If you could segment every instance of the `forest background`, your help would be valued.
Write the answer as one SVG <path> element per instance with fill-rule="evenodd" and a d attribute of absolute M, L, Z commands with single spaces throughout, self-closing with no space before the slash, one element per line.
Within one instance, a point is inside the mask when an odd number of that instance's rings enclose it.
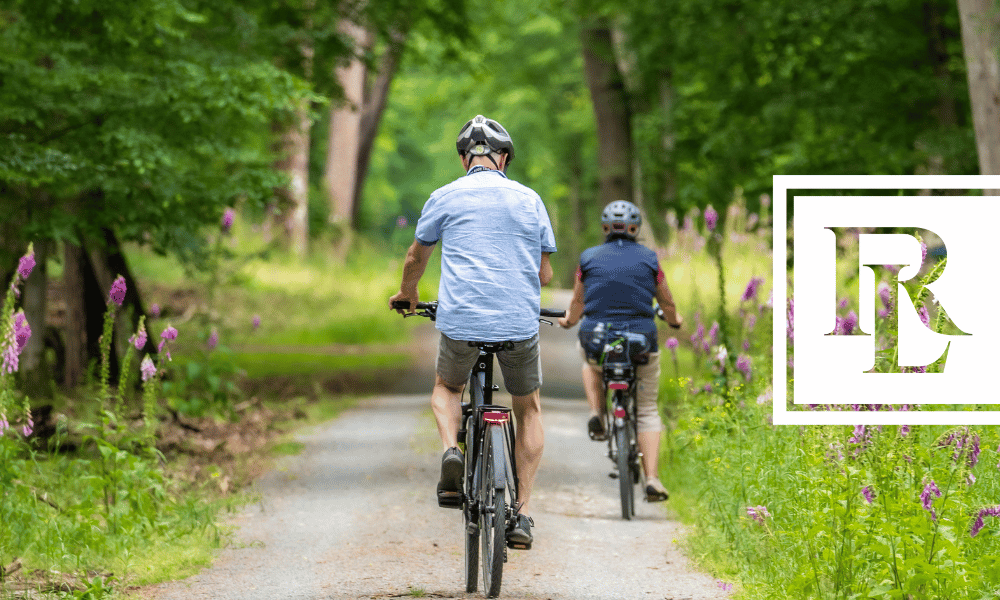
<path fill-rule="evenodd" d="M 395 271 L 429 192 L 461 174 L 452 141 L 463 123 L 477 113 L 497 119 L 512 133 L 518 154 L 508 174 L 539 192 L 552 218 L 560 251 L 553 257 L 558 285 L 569 286 L 580 250 L 598 242 L 598 213 L 610 200 L 632 199 L 645 213 L 644 240 L 669 260 L 680 230 L 707 229 L 703 214 L 718 214 L 720 232 L 739 214 L 738 233 L 769 238 L 768 195 L 775 174 L 1000 174 L 1000 80 L 997 57 L 1000 8 L 988 0 L 878 0 L 838 3 L 799 1 L 542 2 L 527 6 L 470 1 L 392 0 L 382 2 L 139 0 L 2 0 L 0 9 L 0 279 L 20 286 L 17 300 L 32 330 L 0 406 L 7 421 L 20 427 L 30 422 L 21 400 L 37 404 L 98 384 L 97 365 L 105 363 L 112 382 L 129 367 L 129 336 L 157 313 L 148 292 L 156 283 L 148 265 L 172 264 L 205 295 L 198 340 L 209 341 L 220 329 L 218 304 L 225 285 L 245 283 L 247 263 L 320 261 L 332 273 Z M 196 386 L 163 385 L 170 411 L 200 413 L 213 402 L 231 400 L 219 374 L 207 368 L 187 378 L 211 390 L 200 404 L 190 400 Z M 723 253 L 710 235 L 707 251 L 718 267 L 720 285 L 695 291 L 715 299 L 723 342 L 733 348 L 735 301 L 724 280 Z M 103 337 L 111 282 L 120 274 L 128 287 L 113 335 Z M 357 342 L 386 341 L 378 317 L 364 318 L 341 338 Z M 19 282 L 18 261 L 30 245 L 36 268 Z M 236 215 L 240 244 L 223 243 Z M 137 351 L 156 356 L 158 347 L 151 335 Z"/>

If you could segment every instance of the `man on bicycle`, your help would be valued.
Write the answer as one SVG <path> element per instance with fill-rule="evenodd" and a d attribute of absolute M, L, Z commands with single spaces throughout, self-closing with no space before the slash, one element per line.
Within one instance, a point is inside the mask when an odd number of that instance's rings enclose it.
<path fill-rule="evenodd" d="M 592 440 L 607 440 L 602 369 L 598 362 L 602 348 L 593 347 L 589 340 L 595 339 L 594 328 L 627 328 L 628 332 L 646 335 L 649 345 L 648 363 L 637 365 L 637 433 L 646 481 L 645 494 L 648 502 L 665 501 L 669 494 L 658 478 L 657 470 L 660 435 L 663 425 L 658 413 L 657 401 L 660 371 L 653 303 L 654 297 L 658 302 L 664 319 L 673 327 L 679 328 L 683 321 L 677 311 L 655 252 L 637 242 L 636 237 L 642 222 L 641 213 L 635 205 L 626 201 L 615 201 L 605 207 L 601 220 L 606 240 L 604 244 L 585 250 L 581 255 L 569 310 L 558 322 L 564 328 L 570 328 L 583 318 L 578 334 L 583 354 L 582 378 L 591 413 L 587 429 Z"/>
<path fill-rule="evenodd" d="M 436 327 L 441 333 L 431 404 L 445 452 L 437 491 L 439 499 L 462 494 L 463 456 L 457 446 L 462 393 L 480 351 L 468 342 L 514 342 L 512 349 L 499 351 L 497 355 L 516 420 L 515 460 L 520 482 L 518 522 L 507 538 L 521 547 L 532 544 L 530 509 L 531 490 L 544 445 L 539 390 L 542 380 L 538 345 L 540 290 L 553 277 L 548 255 L 557 250 L 547 210 L 536 192 L 506 177 L 506 170 L 514 156 L 514 146 L 508 133 L 497 121 L 478 115 L 463 126 L 455 143 L 466 175 L 432 193 L 423 208 L 416 227 L 415 240 L 406 254 L 400 290 L 389 302 L 409 301 L 411 314 L 418 299 L 418 284 L 438 240 L 443 243 Z"/>

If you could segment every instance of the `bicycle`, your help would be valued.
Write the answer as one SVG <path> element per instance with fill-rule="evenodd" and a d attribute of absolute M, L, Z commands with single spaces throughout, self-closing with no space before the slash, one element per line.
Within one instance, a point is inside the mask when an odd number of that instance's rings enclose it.
<path fill-rule="evenodd" d="M 636 364 L 642 364 L 650 347 L 647 338 L 641 334 L 629 333 L 626 328 L 606 328 L 602 327 L 599 332 L 604 338 L 603 352 L 600 360 L 603 378 L 607 409 L 604 414 L 609 456 L 615 468 L 608 476 L 618 479 L 622 514 L 623 519 L 631 520 L 635 513 L 635 485 L 640 484 L 642 473 L 642 454 L 639 450 L 636 427 L 637 419 L 637 394 Z"/>
<path fill-rule="evenodd" d="M 507 543 L 507 532 L 516 525 L 519 508 L 517 504 L 519 481 L 513 452 L 516 442 L 510 407 L 492 404 L 492 394 L 500 388 L 493 383 L 494 355 L 499 351 L 511 348 L 512 342 L 467 342 L 481 351 L 469 379 L 469 401 L 461 403 L 461 423 L 458 436 L 465 462 L 464 491 L 452 499 L 439 498 L 439 505 L 463 509 L 465 532 L 465 559 L 466 593 L 478 591 L 478 569 L 481 556 L 484 590 L 489 598 L 498 597 L 501 589 L 503 565 L 507 560 L 507 548 L 528 549 Z M 407 313 L 403 316 L 421 316 L 436 320 L 437 302 L 417 302 L 415 313 Z M 562 317 L 566 311 L 541 309 L 540 317 Z M 393 304 L 392 309 L 407 309 L 408 303 L 401 302 Z M 550 321 L 539 320 L 551 325 Z"/>

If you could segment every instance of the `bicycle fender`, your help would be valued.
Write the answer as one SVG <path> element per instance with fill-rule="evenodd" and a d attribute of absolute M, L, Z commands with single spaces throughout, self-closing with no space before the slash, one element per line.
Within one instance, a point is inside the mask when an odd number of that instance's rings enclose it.
<path fill-rule="evenodd" d="M 499 490 L 503 490 L 506 485 L 506 463 L 504 449 L 504 433 L 502 427 L 498 426 L 490 426 L 490 433 L 492 450 L 494 489 Z"/>

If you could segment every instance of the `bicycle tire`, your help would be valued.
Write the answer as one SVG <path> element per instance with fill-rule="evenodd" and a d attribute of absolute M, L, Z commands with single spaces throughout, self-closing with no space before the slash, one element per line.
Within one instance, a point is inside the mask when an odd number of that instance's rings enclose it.
<path fill-rule="evenodd" d="M 621 426 L 615 426 L 615 440 L 617 447 L 617 460 L 621 507 L 623 519 L 631 520 L 634 513 L 634 488 L 630 456 L 631 443 L 629 439 L 628 424 Z"/>
<path fill-rule="evenodd" d="M 485 437 L 481 457 L 482 474 L 481 483 L 481 492 L 482 508 L 480 515 L 480 535 L 483 572 L 483 587 L 488 598 L 495 598 L 499 596 L 506 550 L 506 477 L 503 452 L 504 444 L 502 428 L 494 426 L 489 428 Z"/>
<path fill-rule="evenodd" d="M 478 497 L 474 471 L 475 463 L 470 457 L 474 443 L 473 418 L 469 417 L 466 427 L 466 461 L 465 486 L 467 491 L 465 505 L 463 510 L 465 529 L 465 558 L 466 592 L 473 593 L 477 591 L 478 587 L 479 557 L 479 543 L 480 533 L 475 498 Z"/>

